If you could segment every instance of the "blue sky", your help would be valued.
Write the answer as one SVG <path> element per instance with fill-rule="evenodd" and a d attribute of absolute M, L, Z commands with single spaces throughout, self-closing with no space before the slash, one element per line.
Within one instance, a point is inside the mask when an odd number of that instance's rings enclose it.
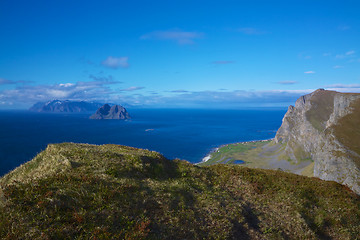
<path fill-rule="evenodd" d="M 348 92 L 360 92 L 360 19 L 359 15 L 360 3 L 356 1 L 197 1 L 180 0 L 164 1 L 70 1 L 66 0 L 34 1 L 0 0 L 0 109 L 26 108 L 36 102 L 54 99 L 65 99 L 109 102 L 142 107 L 183 107 L 202 108 L 283 107 L 293 103 L 299 96 L 319 88 Z"/>

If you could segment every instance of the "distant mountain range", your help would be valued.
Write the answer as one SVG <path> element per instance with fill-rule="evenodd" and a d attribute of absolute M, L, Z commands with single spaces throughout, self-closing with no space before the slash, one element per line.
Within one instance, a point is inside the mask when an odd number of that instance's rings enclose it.
<path fill-rule="evenodd" d="M 62 100 L 64 101 L 58 100 L 51 100 L 53 101 L 43 102 L 39 102 L 35 104 L 29 109 L 30 111 L 39 112 L 56 112 L 60 113 L 61 112 L 72 113 L 89 112 L 93 112 L 95 111 L 103 105 L 103 103 L 94 102 L 78 101 Z"/>

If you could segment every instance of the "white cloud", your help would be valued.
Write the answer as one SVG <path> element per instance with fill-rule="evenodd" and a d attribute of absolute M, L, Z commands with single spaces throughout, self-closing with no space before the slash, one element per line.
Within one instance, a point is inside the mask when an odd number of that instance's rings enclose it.
<path fill-rule="evenodd" d="M 329 90 L 341 92 L 356 93 L 360 93 L 360 84 L 343 84 L 339 83 L 341 84 L 334 84 L 326 86 L 326 89 Z"/>
<path fill-rule="evenodd" d="M 350 93 L 360 93 L 360 87 L 358 88 L 327 88 L 327 90 L 335 91 L 339 92 Z"/>
<path fill-rule="evenodd" d="M 168 31 L 155 31 L 141 36 L 140 39 L 144 39 L 144 40 L 148 39 L 153 40 L 169 40 L 177 42 L 179 44 L 194 44 L 194 40 L 202 38 L 204 35 L 204 33 L 198 32 L 189 32 L 178 30 L 170 30 Z"/>
<path fill-rule="evenodd" d="M 298 83 L 297 81 L 278 81 L 280 82 L 276 82 L 276 83 L 284 85 L 290 85 Z"/>
<path fill-rule="evenodd" d="M 306 71 L 303 73 L 308 74 L 314 74 L 316 72 L 314 71 Z"/>
<path fill-rule="evenodd" d="M 112 95 L 117 94 L 108 86 L 112 84 L 117 84 L 117 82 L 92 81 L 80 82 L 82 81 L 74 83 L 64 83 L 48 85 L 24 85 L 16 86 L 15 89 L 8 89 L 0 91 L 0 101 L 7 102 L 16 102 L 19 104 L 29 104 L 37 102 L 46 101 L 53 99 L 66 100 L 64 99 L 73 100 L 91 100 L 105 99 L 112 96 Z"/>
<path fill-rule="evenodd" d="M 312 56 L 305 54 L 307 53 L 302 52 L 298 54 L 298 56 L 300 59 L 304 59 L 307 60 L 312 59 Z"/>
<path fill-rule="evenodd" d="M 129 66 L 128 61 L 128 57 L 115 57 L 109 56 L 104 61 L 103 60 L 101 64 L 106 67 L 114 69 L 123 68 L 128 68 Z"/>
<path fill-rule="evenodd" d="M 221 108 L 260 107 L 286 107 L 291 104 L 294 104 L 299 97 L 316 89 L 278 90 L 278 89 L 263 91 L 229 90 L 223 89 L 216 91 L 189 91 L 181 89 L 169 91 L 165 94 L 154 92 L 144 94 L 140 94 L 136 91 L 145 88 L 135 86 L 119 90 L 113 90 L 110 85 L 118 83 L 114 83 L 103 81 L 89 81 L 87 82 L 64 83 L 49 85 L 26 86 L 22 85 L 8 90 L 0 90 L 0 102 L 4 103 L 3 107 L 9 106 L 10 102 L 17 106 L 21 105 L 26 106 L 39 101 L 47 101 L 53 99 L 65 100 L 65 99 L 81 101 L 81 100 L 105 102 L 126 103 L 136 106 L 151 107 L 172 107 Z M 329 90 L 333 90 L 341 92 L 360 92 L 360 84 L 335 84 L 325 87 Z M 277 83 L 284 84 L 295 84 L 297 81 L 283 81 Z"/>
<path fill-rule="evenodd" d="M 123 82 L 114 80 L 113 76 L 109 75 L 108 76 L 104 76 L 102 75 L 103 73 L 101 72 L 97 75 L 90 74 L 89 77 L 89 78 L 93 80 L 93 82 L 99 83 L 112 84 L 118 84 Z"/>
<path fill-rule="evenodd" d="M 144 87 L 139 87 L 133 86 L 125 89 L 121 89 L 118 91 L 134 91 L 142 89 L 144 89 Z"/>
<path fill-rule="evenodd" d="M 235 61 L 224 60 L 226 61 L 222 60 L 224 61 L 213 61 L 212 64 L 220 65 L 229 64 L 235 63 Z"/>
<path fill-rule="evenodd" d="M 338 28 L 338 30 L 345 31 L 351 29 L 351 27 L 347 25 L 340 25 Z"/>
<path fill-rule="evenodd" d="M 189 92 L 189 91 L 181 89 L 177 90 L 173 90 L 169 92 L 176 93 L 185 93 Z"/>
<path fill-rule="evenodd" d="M 341 59 L 345 58 L 345 55 L 339 54 L 338 54 L 334 57 L 337 59 Z"/>
<path fill-rule="evenodd" d="M 355 52 L 354 50 L 350 50 L 343 54 L 338 54 L 334 57 L 337 59 L 342 59 L 352 57 L 354 56 Z"/>
<path fill-rule="evenodd" d="M 59 84 L 60 87 L 71 87 L 75 85 L 72 83 L 66 83 L 64 84 Z"/>
<path fill-rule="evenodd" d="M 249 27 L 245 27 L 243 28 L 239 28 L 235 30 L 238 32 L 240 32 L 247 35 L 259 35 L 266 34 L 266 32 L 255 28 Z"/>
<path fill-rule="evenodd" d="M 185 107 L 208 108 L 228 108 L 251 107 L 272 107 L 277 106 L 286 107 L 291 104 L 294 104 L 297 99 L 302 95 L 312 92 L 314 90 L 310 89 L 311 90 L 281 90 L 259 91 L 247 91 L 243 90 L 227 91 L 209 91 L 185 92 L 172 95 L 150 95 L 148 96 L 139 94 L 135 95 L 130 95 L 124 98 L 120 96 L 118 100 L 119 102 L 124 101 L 128 102 L 129 104 L 146 107 L 146 106 L 153 107 Z"/>
<path fill-rule="evenodd" d="M 344 67 L 343 66 L 337 65 L 332 67 L 335 69 L 339 69 Z"/>
<path fill-rule="evenodd" d="M 360 88 L 360 84 L 334 84 L 326 86 L 328 88 Z"/>

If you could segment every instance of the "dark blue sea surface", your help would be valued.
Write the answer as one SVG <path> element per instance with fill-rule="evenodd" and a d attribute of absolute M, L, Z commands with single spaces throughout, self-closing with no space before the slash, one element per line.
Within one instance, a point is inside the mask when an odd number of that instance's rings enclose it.
<path fill-rule="evenodd" d="M 125 145 L 158 151 L 170 159 L 178 158 L 187 160 L 194 163 L 199 162 L 213 148 L 223 144 L 253 140 L 259 140 L 273 138 L 281 124 L 282 119 L 287 109 L 227 110 L 172 109 L 130 109 L 129 112 L 132 117 L 130 121 L 108 120 L 88 120 L 89 114 L 53 114 L 35 113 L 24 111 L 0 111 L 0 176 L 8 172 L 23 163 L 30 160 L 38 153 L 45 149 L 48 143 L 75 142 L 80 143 L 103 144 L 111 143 Z"/>

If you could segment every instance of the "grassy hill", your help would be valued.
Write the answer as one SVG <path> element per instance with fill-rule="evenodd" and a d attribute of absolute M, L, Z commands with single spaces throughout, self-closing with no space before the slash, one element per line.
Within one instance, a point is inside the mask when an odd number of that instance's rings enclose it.
<path fill-rule="evenodd" d="M 51 145 L 31 161 L 21 166 L 0 179 L 0 239 L 194 239 L 360 239 L 360 197 L 346 187 L 334 182 L 329 182 L 274 170 L 263 170 L 223 164 L 201 167 L 179 160 L 168 160 L 158 153 L 141 149 L 115 145 L 105 145 L 99 146 L 84 144 L 63 143 Z"/>

